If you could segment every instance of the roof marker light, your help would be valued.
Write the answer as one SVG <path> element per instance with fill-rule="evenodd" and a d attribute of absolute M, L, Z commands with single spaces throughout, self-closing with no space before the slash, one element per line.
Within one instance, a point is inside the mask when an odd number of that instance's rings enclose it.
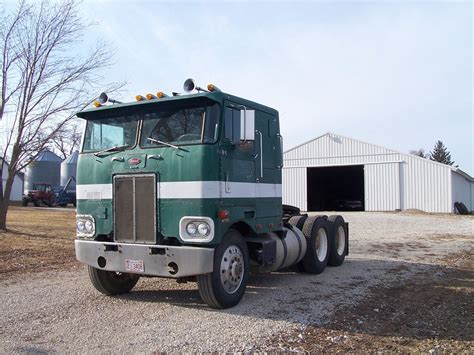
<path fill-rule="evenodd" d="M 97 106 L 97 108 L 102 106 L 102 104 L 98 101 L 94 101 L 93 104 L 96 108 Z"/>
<path fill-rule="evenodd" d="M 149 100 L 155 99 L 158 98 L 154 95 L 150 93 L 149 92 L 146 96 L 146 99 Z"/>
<path fill-rule="evenodd" d="M 215 92 L 219 92 L 221 91 L 218 87 L 213 84 L 208 84 L 207 88 L 208 90 L 208 91 L 212 92 L 217 91 Z"/>
<path fill-rule="evenodd" d="M 168 97 L 168 95 L 167 95 L 163 92 L 159 91 L 156 96 L 160 99 L 163 98 Z"/>
<path fill-rule="evenodd" d="M 146 98 L 141 95 L 136 95 L 135 97 L 136 101 L 141 101 L 146 100 L 144 99 Z"/>

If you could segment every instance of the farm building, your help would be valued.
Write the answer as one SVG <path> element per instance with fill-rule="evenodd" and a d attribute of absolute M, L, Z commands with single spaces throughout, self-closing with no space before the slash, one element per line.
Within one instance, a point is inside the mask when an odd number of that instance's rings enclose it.
<path fill-rule="evenodd" d="M 331 133 L 328 133 L 284 152 L 283 184 L 283 202 L 298 207 L 304 211 L 348 210 L 375 211 L 389 211 L 411 209 L 417 209 L 429 212 L 454 213 L 454 202 L 463 202 L 469 211 L 474 209 L 474 178 L 454 167 L 368 143 Z"/>
<path fill-rule="evenodd" d="M 22 201 L 24 182 L 24 175 L 21 173 L 19 173 L 15 175 L 11 193 L 10 196 L 10 200 L 13 201 Z M 3 164 L 2 176 L 3 186 L 4 187 L 6 183 L 8 175 L 8 163 L 5 161 Z M 0 161 L 2 161 L 1 157 Z"/>

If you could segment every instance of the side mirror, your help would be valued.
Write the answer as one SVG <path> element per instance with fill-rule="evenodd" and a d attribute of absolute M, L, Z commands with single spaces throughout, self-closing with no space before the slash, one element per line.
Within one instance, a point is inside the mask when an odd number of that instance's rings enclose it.
<path fill-rule="evenodd" d="M 250 110 L 244 109 L 240 111 L 240 140 L 243 141 L 254 141 L 255 139 L 255 110 Z"/>

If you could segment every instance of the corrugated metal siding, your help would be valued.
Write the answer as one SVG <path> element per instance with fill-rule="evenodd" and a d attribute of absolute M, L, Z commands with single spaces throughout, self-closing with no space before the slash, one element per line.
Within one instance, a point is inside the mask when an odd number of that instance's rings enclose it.
<path fill-rule="evenodd" d="M 449 167 L 434 163 L 428 160 L 420 159 L 406 155 L 405 160 L 403 179 L 404 187 L 404 192 L 403 201 L 404 209 L 419 209 L 428 212 L 442 212 L 449 213 L 452 211 L 451 180 L 451 168 Z"/>
<path fill-rule="evenodd" d="M 453 203 L 452 207 L 454 211 L 454 202 L 463 202 L 470 211 L 474 209 L 473 202 L 472 188 L 474 185 L 474 183 L 465 178 L 465 177 L 454 171 L 450 174 L 452 175 L 452 189 Z"/>
<path fill-rule="evenodd" d="M 307 210 L 307 168 L 282 168 L 282 195 L 283 203 L 295 206 L 299 208 L 303 211 Z"/>
<path fill-rule="evenodd" d="M 345 165 L 361 165 L 368 163 L 384 162 L 388 160 L 393 161 L 400 159 L 400 154 L 394 151 L 373 145 L 332 134 L 328 134 L 317 139 L 288 151 L 284 155 L 285 164 L 289 167 L 304 166 L 322 166 Z"/>
<path fill-rule="evenodd" d="M 447 166 L 377 146 L 333 134 L 327 134 L 314 140 L 288 151 L 284 155 L 284 166 L 283 197 L 286 202 L 297 206 L 304 210 L 306 209 L 307 190 L 306 183 L 306 167 L 349 165 L 365 165 L 366 205 L 366 210 L 393 210 L 397 208 L 406 209 L 418 209 L 430 212 L 453 212 L 453 186 L 451 182 L 451 168 Z M 474 187 L 471 187 L 471 194 L 474 200 Z"/>
<path fill-rule="evenodd" d="M 364 166 L 364 178 L 365 200 L 365 211 L 392 211 L 400 208 L 400 178 L 399 163 L 388 163 L 386 164 L 370 164 Z"/>

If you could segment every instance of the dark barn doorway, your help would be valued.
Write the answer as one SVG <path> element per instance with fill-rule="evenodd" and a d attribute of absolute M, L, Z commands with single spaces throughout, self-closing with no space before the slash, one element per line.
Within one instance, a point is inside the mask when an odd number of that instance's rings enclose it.
<path fill-rule="evenodd" d="M 307 193 L 308 211 L 365 211 L 364 200 L 364 165 L 356 165 L 354 166 L 323 167 L 307 168 Z"/>

